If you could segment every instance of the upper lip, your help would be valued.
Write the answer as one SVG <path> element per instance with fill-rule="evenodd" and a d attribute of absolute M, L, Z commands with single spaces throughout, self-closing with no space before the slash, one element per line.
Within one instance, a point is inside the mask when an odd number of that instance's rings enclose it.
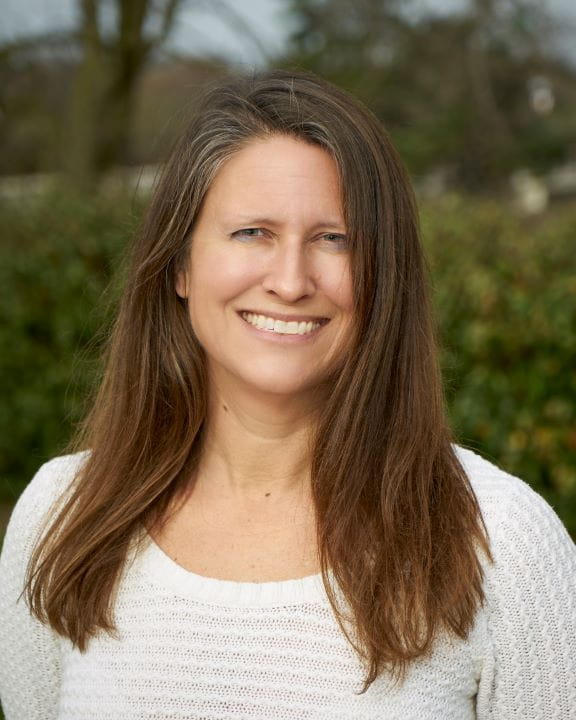
<path fill-rule="evenodd" d="M 330 319 L 322 316 L 302 315 L 289 315 L 276 312 L 266 311 L 248 309 L 244 309 L 239 311 L 240 314 L 245 313 L 249 313 L 255 315 L 260 315 L 287 322 L 293 321 L 298 322 L 326 322 Z"/>

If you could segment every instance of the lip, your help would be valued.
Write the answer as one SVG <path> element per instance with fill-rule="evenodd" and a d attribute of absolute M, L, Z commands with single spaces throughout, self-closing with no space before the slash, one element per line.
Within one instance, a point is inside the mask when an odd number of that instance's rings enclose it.
<path fill-rule="evenodd" d="M 248 313 L 256 315 L 260 315 L 287 322 L 293 321 L 300 322 L 314 322 L 323 325 L 329 322 L 329 318 L 321 316 L 303 315 L 291 315 L 274 312 L 249 309 L 244 309 L 237 311 L 241 318 L 243 313 Z"/>

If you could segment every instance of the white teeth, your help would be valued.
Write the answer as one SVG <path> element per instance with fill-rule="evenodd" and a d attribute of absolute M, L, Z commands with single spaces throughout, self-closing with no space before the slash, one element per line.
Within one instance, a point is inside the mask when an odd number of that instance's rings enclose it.
<path fill-rule="evenodd" d="M 295 334 L 304 335 L 319 327 L 321 323 L 310 321 L 291 321 L 287 322 L 261 315 L 256 315 L 252 313 L 242 313 L 242 317 L 253 326 L 259 329 L 263 329 L 281 334 Z"/>

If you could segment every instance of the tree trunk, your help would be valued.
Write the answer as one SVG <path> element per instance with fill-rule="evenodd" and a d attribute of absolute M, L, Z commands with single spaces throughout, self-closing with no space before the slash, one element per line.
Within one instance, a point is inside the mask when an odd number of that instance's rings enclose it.
<path fill-rule="evenodd" d="M 68 134 L 63 140 L 64 154 L 63 166 L 70 183 L 78 191 L 89 191 L 93 189 L 99 173 L 115 165 L 125 164 L 130 158 L 131 133 L 135 94 L 138 80 L 152 49 L 163 43 L 169 33 L 182 0 L 166 0 L 161 4 L 148 0 L 116 0 L 117 28 L 111 36 L 103 37 L 98 15 L 98 0 L 79 0 L 81 23 L 79 35 L 82 55 L 72 87 L 68 117 Z M 159 18 L 159 28 L 155 35 L 145 35 L 144 27 L 152 12 Z"/>
<path fill-rule="evenodd" d="M 67 135 L 62 138 L 63 160 L 63 167 L 69 183 L 77 191 L 89 191 L 95 183 L 99 131 L 101 119 L 101 105 L 107 71 L 105 55 L 102 48 L 98 22 L 96 0 L 81 0 L 81 19 L 80 40 L 83 54 L 72 85 L 67 126 Z"/>
<path fill-rule="evenodd" d="M 103 111 L 98 156 L 99 165 L 103 169 L 114 165 L 127 163 L 130 157 L 131 132 L 135 92 L 140 74 L 143 69 L 151 48 L 151 43 L 145 39 L 143 31 L 145 20 L 149 11 L 149 0 L 118 0 L 119 25 L 115 45 L 110 49 L 111 61 L 111 72 L 107 89 L 103 101 Z"/>

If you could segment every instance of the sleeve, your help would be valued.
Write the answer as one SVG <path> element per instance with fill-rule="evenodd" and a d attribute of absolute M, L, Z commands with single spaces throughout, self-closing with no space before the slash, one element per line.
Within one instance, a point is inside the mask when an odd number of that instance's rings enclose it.
<path fill-rule="evenodd" d="M 493 663 L 491 685 L 483 698 L 478 698 L 478 717 L 493 720 L 574 720 L 576 716 L 576 549 L 566 530 L 549 505 L 521 481 L 508 476 L 511 488 L 506 498 L 500 500 L 493 527 L 489 527 L 494 563 L 487 569 L 486 588 L 488 627 Z"/>
<path fill-rule="evenodd" d="M 0 696 L 6 720 L 51 720 L 57 717 L 57 710 L 60 680 L 60 664 L 59 639 L 51 629 L 32 617 L 22 594 L 28 561 L 46 512 L 50 505 L 50 485 L 54 489 L 53 465 L 47 464 L 41 468 L 20 498 L 13 511 L 4 540 L 0 563 Z"/>

